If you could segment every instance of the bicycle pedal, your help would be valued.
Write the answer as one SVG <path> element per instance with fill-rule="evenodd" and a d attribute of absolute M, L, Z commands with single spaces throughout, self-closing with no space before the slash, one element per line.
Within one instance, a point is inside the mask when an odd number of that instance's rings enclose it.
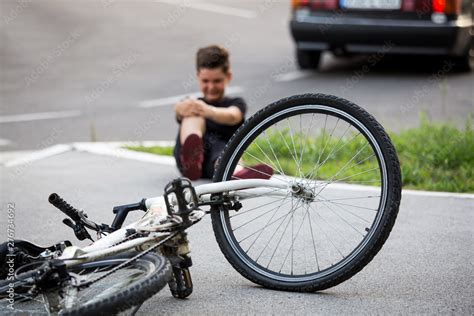
<path fill-rule="evenodd" d="M 187 268 L 183 268 L 173 267 L 173 278 L 169 283 L 169 287 L 173 297 L 183 299 L 187 297 L 192 294 L 193 290 L 193 285 L 189 269 Z"/>

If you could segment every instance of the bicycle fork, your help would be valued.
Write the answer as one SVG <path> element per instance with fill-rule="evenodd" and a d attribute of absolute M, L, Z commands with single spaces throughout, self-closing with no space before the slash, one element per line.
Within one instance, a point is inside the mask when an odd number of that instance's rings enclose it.
<path fill-rule="evenodd" d="M 172 294 L 175 298 L 186 298 L 193 292 L 193 284 L 189 268 L 192 264 L 191 258 L 189 255 L 189 246 L 186 232 L 181 232 L 170 241 L 173 245 L 167 245 L 161 248 L 162 254 L 169 258 L 173 268 L 173 277 L 169 282 L 169 287 Z"/>
<path fill-rule="evenodd" d="M 189 179 L 179 178 L 170 182 L 165 188 L 165 194 L 164 196 L 169 215 L 178 215 L 183 219 L 182 230 L 173 238 L 161 248 L 162 254 L 169 258 L 173 268 L 173 277 L 169 283 L 170 290 L 173 296 L 177 298 L 186 298 L 193 292 L 193 284 L 189 268 L 192 264 L 189 247 L 189 243 L 185 229 L 193 224 L 189 217 L 190 213 L 198 209 L 197 197 L 194 189 Z M 173 195 L 177 204 L 172 206 L 171 199 Z"/>

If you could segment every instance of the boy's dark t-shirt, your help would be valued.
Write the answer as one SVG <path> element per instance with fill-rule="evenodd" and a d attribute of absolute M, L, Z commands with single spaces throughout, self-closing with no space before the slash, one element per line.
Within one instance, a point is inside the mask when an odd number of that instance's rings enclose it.
<path fill-rule="evenodd" d="M 220 124 L 206 119 L 206 134 L 214 136 L 226 141 L 230 139 L 236 130 L 242 125 L 243 121 L 236 125 L 231 126 L 227 125 Z M 209 102 L 202 98 L 199 99 L 209 104 L 216 107 L 222 108 L 226 108 L 231 106 L 235 106 L 239 108 L 244 117 L 247 109 L 247 106 L 245 102 L 242 98 L 238 97 L 225 97 L 217 102 Z"/>

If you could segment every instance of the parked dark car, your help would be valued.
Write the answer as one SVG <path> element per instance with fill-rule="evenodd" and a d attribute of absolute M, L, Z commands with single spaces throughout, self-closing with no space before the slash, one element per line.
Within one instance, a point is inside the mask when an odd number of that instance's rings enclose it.
<path fill-rule="evenodd" d="M 344 55 L 354 53 L 371 53 L 382 52 L 392 54 L 442 55 L 451 57 L 459 69 L 469 70 L 470 50 L 474 48 L 473 15 L 473 0 L 292 0 L 291 32 L 296 45 L 296 55 L 299 66 L 303 69 L 318 67 L 322 51 L 331 51 L 338 55 Z"/>

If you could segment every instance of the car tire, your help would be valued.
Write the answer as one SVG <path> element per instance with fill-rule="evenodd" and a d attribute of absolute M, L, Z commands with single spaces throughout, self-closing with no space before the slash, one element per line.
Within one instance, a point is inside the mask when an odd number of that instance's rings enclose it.
<path fill-rule="evenodd" d="M 461 56 L 453 57 L 452 60 L 454 63 L 454 67 L 455 71 L 462 72 L 470 72 L 472 68 L 471 69 L 470 61 L 471 57 L 469 51 L 468 52 Z"/>
<path fill-rule="evenodd" d="M 321 57 L 321 52 L 319 51 L 309 51 L 305 50 L 297 49 L 296 54 L 298 65 L 300 69 L 317 69 L 319 65 Z"/>

